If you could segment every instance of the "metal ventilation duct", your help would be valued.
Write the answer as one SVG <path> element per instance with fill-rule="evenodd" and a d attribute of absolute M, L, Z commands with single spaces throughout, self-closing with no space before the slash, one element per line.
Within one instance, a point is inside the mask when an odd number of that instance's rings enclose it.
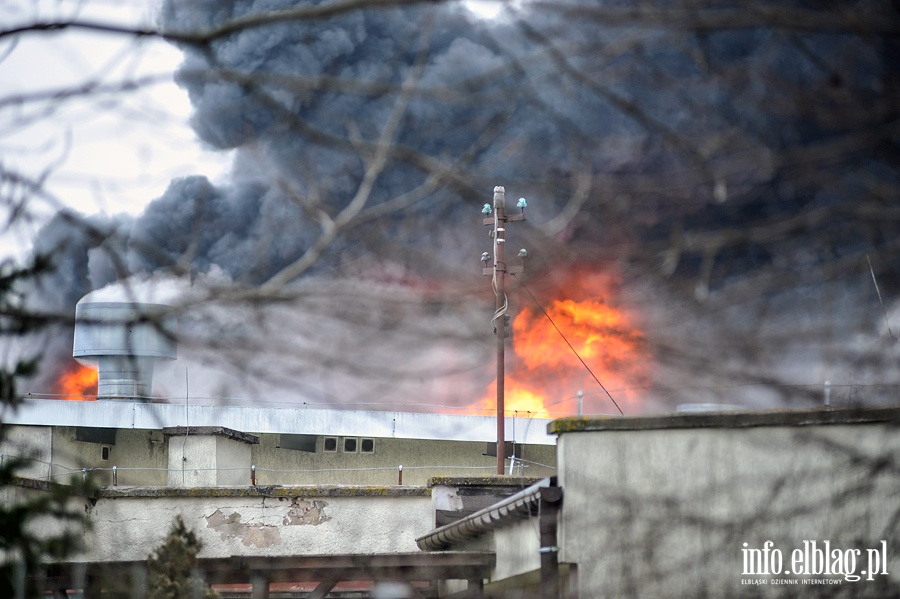
<path fill-rule="evenodd" d="M 151 395 L 154 364 L 159 359 L 176 359 L 176 346 L 177 320 L 169 305 L 126 302 L 87 302 L 83 300 L 76 305 L 73 357 L 96 364 L 98 368 L 98 399 L 131 399 L 146 398 Z"/>

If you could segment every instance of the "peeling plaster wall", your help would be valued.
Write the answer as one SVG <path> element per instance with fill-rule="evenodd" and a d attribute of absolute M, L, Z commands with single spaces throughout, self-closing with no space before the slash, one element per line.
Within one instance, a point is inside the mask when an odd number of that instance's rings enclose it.
<path fill-rule="evenodd" d="M 92 560 L 142 560 L 163 541 L 174 518 L 178 513 L 204 544 L 201 557 L 357 554 L 418 551 L 414 539 L 430 530 L 432 523 L 431 499 L 425 491 L 413 496 L 392 496 L 388 490 L 364 494 L 331 496 L 314 491 L 297 491 L 292 495 L 273 497 L 253 497 L 204 495 L 199 488 L 195 497 L 160 497 L 153 494 L 114 498 L 102 497 L 88 510 L 93 529 L 89 537 L 89 551 L 81 558 Z"/>
<path fill-rule="evenodd" d="M 881 422 L 830 425 L 662 428 L 640 430 L 640 420 L 634 419 L 637 429 L 627 430 L 628 421 L 616 422 L 617 430 L 566 431 L 564 422 L 559 428 L 559 483 L 564 492 L 560 528 L 561 562 L 577 563 L 580 597 L 664 596 L 757 597 L 834 596 L 875 597 L 897 596 L 900 585 L 900 501 L 900 471 L 897 467 L 900 441 L 896 424 Z M 769 580 L 769 576 L 743 575 L 743 546 L 761 550 L 767 540 L 785 556 L 782 569 L 790 571 L 793 550 L 803 547 L 804 539 L 843 550 L 862 549 L 857 571 L 866 569 L 866 552 L 886 540 L 889 576 L 853 582 L 837 577 L 814 576 L 842 581 L 834 586 L 742 585 L 742 579 Z M 811 578 L 784 574 L 773 578 L 787 580 Z"/>

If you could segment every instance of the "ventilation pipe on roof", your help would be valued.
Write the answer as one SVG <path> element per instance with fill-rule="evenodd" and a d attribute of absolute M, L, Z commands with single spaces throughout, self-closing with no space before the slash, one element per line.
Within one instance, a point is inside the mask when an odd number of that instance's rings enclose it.
<path fill-rule="evenodd" d="M 124 302 L 96 302 L 83 299 L 76 305 L 73 356 L 81 361 L 96 365 L 98 369 L 98 399 L 133 399 L 146 398 L 151 395 L 154 364 L 159 359 L 176 359 L 176 344 L 177 322 L 170 306 L 159 304 Z"/>

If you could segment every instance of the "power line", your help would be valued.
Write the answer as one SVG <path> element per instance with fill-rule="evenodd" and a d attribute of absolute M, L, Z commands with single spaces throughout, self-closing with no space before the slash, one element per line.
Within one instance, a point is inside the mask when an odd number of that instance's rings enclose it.
<path fill-rule="evenodd" d="M 620 414 L 624 416 L 624 413 L 614 398 L 582 358 L 551 317 L 535 297 L 524 283 L 521 283 L 522 288 L 526 291 L 541 311 L 553 326 L 570 349 L 579 360 L 588 372 L 606 394 L 618 410 Z"/>
<path fill-rule="evenodd" d="M 880 304 L 884 319 L 888 332 L 893 339 L 897 341 L 900 341 L 891 329 L 890 323 L 888 317 L 880 291 L 877 282 L 870 258 L 867 253 L 866 257 L 876 293 Z"/>

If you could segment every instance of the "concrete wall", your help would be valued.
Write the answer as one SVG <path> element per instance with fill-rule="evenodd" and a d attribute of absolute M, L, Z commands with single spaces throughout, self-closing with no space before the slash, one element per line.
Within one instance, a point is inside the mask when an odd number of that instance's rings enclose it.
<path fill-rule="evenodd" d="M 324 555 L 418 552 L 415 539 L 433 527 L 433 515 L 429 490 L 423 487 L 380 487 L 320 486 L 252 488 L 248 487 L 174 489 L 153 488 L 101 489 L 94 498 L 72 497 L 69 501 L 75 514 L 86 514 L 89 527 L 75 526 L 83 535 L 86 549 L 71 559 L 90 562 L 143 560 L 162 543 L 178 514 L 204 545 L 200 557 Z M 11 485 L 0 489 L 0 501 L 7 505 L 46 493 L 39 480 L 23 486 Z M 35 526 L 46 534 L 60 532 L 64 524 L 46 517 Z"/>
<path fill-rule="evenodd" d="M 222 437 L 216 437 L 216 462 L 219 467 L 216 472 L 216 477 L 214 482 L 215 486 L 238 486 L 247 484 L 246 472 L 251 466 L 251 445 L 247 443 Z"/>
<path fill-rule="evenodd" d="M 337 437 L 337 452 L 324 451 L 325 436 L 316 436 L 316 452 L 309 452 L 278 447 L 279 434 L 259 434 L 260 443 L 251 445 L 223 437 L 183 436 L 164 436 L 158 431 L 131 429 L 117 429 L 114 444 L 108 447 L 108 460 L 103 460 L 101 454 L 102 444 L 75 440 L 75 427 L 51 427 L 11 426 L 9 439 L 1 451 L 8 455 L 24 455 L 23 444 L 30 443 L 35 449 L 37 459 L 22 474 L 36 478 L 47 478 L 51 460 L 53 480 L 63 482 L 71 475 L 79 476 L 83 467 L 90 470 L 100 485 L 112 485 L 114 465 L 118 486 L 184 486 L 245 485 L 251 482 L 250 465 L 256 465 L 257 483 L 261 485 L 334 484 L 390 485 L 399 483 L 398 467 L 403 465 L 403 485 L 424 485 L 434 476 L 478 476 L 492 474 L 496 469 L 496 458 L 484 455 L 486 444 L 478 442 L 372 438 L 373 452 L 343 452 L 343 437 Z M 543 445 L 524 445 L 522 457 L 534 463 L 517 466 L 515 474 L 538 478 L 554 474 L 555 447 Z M 182 482 L 182 456 L 187 458 Z M 363 438 L 355 438 L 358 446 Z M 216 464 L 222 469 L 215 473 Z"/>
<path fill-rule="evenodd" d="M 44 479 L 29 479 L 25 478 L 0 487 L 0 504 L 7 508 L 29 502 L 37 502 L 43 505 L 42 509 L 24 516 L 25 520 L 24 530 L 30 538 L 44 540 L 65 535 L 69 535 L 76 539 L 85 538 L 85 531 L 82 520 L 90 505 L 90 500 L 82 496 L 72 495 L 64 497 L 49 498 L 50 483 Z M 7 553 L 5 549 L 0 549 L 0 562 L 6 565 L 15 551 Z M 51 515 L 47 513 L 47 503 L 49 499 L 54 511 Z M 3 535 L 17 536 L 14 530 L 7 529 Z"/>
<path fill-rule="evenodd" d="M 37 426 L 23 427 L 17 426 L 4 426 L 5 437 L 0 447 L 1 459 L 17 458 L 25 460 L 17 475 L 39 479 L 47 479 L 52 475 L 51 468 L 53 440 L 53 433 L 50 426 Z"/>
<path fill-rule="evenodd" d="M 245 485 L 251 482 L 250 465 L 256 465 L 257 483 L 263 485 L 336 484 L 390 485 L 398 483 L 398 467 L 403 465 L 403 485 L 426 485 L 430 478 L 438 476 L 483 476 L 496 472 L 496 457 L 483 455 L 487 446 L 484 442 L 355 437 L 358 449 L 363 438 L 373 441 L 372 452 L 343 452 L 343 437 L 337 436 L 337 451 L 324 451 L 325 435 L 316 436 L 316 451 L 310 452 L 278 447 L 280 434 L 259 434 L 259 444 L 248 444 L 221 437 L 205 441 L 197 436 L 164 435 L 158 430 L 116 429 L 115 444 L 108 447 L 108 461 L 101 458 L 102 443 L 76 441 L 75 427 L 49 427 L 10 425 L 7 441 L 0 449 L 6 455 L 25 455 L 26 447 L 33 447 L 36 460 L 21 472 L 26 476 L 46 479 L 53 463 L 52 476 L 56 482 L 65 482 L 69 476 L 79 476 L 83 468 L 89 469 L 99 485 L 113 485 L 113 465 L 118 486 L 184 486 Z M 531 478 L 541 478 L 555 474 L 555 445 L 524 445 L 519 456 L 528 462 L 517 462 L 514 474 Z M 182 483 L 182 455 L 187 459 Z M 222 470 L 217 473 L 211 470 L 218 464 Z"/>
<path fill-rule="evenodd" d="M 52 441 L 38 444 L 43 448 L 52 447 L 53 478 L 59 480 L 70 473 L 80 474 L 82 468 L 91 469 L 102 484 L 113 484 L 112 467 L 116 466 L 119 485 L 162 486 L 168 483 L 169 446 L 162 432 L 189 424 L 193 428 L 224 428 L 262 437 L 261 443 L 251 448 L 251 464 L 257 465 L 257 480 L 262 484 L 395 484 L 398 480 L 398 466 L 404 466 L 403 484 L 425 484 L 432 476 L 478 476 L 496 472 L 496 458 L 484 455 L 487 442 L 492 444 L 496 433 L 496 419 L 488 417 L 396 412 L 190 405 L 111 401 L 83 402 L 28 400 L 13 414 L 8 415 L 7 424 L 34 432 L 49 427 L 53 429 Z M 513 475 L 540 479 L 555 472 L 555 438 L 546 432 L 547 419 L 507 418 L 506 431 L 519 444 L 524 444 L 523 458 L 533 463 L 518 464 Z M 77 427 L 116 430 L 116 443 L 109 448 L 109 460 L 102 460 L 100 444 L 74 440 Z M 278 446 L 281 434 L 316 437 L 316 451 L 311 453 Z M 350 438 L 361 444 L 364 438 L 374 441 L 374 451 L 343 452 L 343 440 Z M 336 452 L 324 452 L 324 433 L 333 436 L 339 444 Z M 249 484 L 249 467 L 245 477 L 237 473 L 221 483 Z M 223 454 L 217 463 L 233 461 Z M 198 464 L 206 458 L 197 455 Z"/>
<path fill-rule="evenodd" d="M 168 486 L 185 487 L 215 486 L 216 477 L 216 438 L 211 436 L 184 436 L 168 436 L 168 474 L 166 483 Z"/>
<path fill-rule="evenodd" d="M 251 447 L 248 443 L 218 435 L 198 435 L 192 434 L 187 436 L 181 435 L 168 435 L 168 475 L 166 485 L 174 487 L 193 487 L 250 485 Z"/>
<path fill-rule="evenodd" d="M 532 516 L 493 532 L 494 540 L 494 550 L 497 556 L 497 560 L 491 579 L 499 581 L 535 571 L 540 569 L 540 542 L 539 521 L 537 517 Z"/>
<path fill-rule="evenodd" d="M 116 465 L 118 485 L 164 485 L 166 481 L 167 460 L 168 452 L 161 434 L 157 431 L 129 429 L 117 429 L 115 437 L 115 444 L 109 446 L 109 460 L 102 460 L 102 443 L 85 442 L 76 440 L 76 427 L 54 427 L 52 441 L 53 481 L 65 483 L 69 476 L 79 475 L 83 467 L 93 471 L 92 474 L 99 485 L 111 485 L 113 481 L 112 467 Z"/>
<path fill-rule="evenodd" d="M 252 447 L 252 461 L 257 467 L 258 484 L 369 484 L 382 485 L 398 483 L 398 467 L 403 465 L 403 485 L 425 485 L 430 478 L 437 476 L 480 476 L 496 472 L 496 457 L 483 455 L 487 444 L 480 442 L 445 441 L 410 439 L 369 438 L 374 441 L 374 451 L 370 453 L 355 452 L 346 454 L 343 450 L 343 437 L 337 437 L 339 449 L 335 452 L 324 452 L 324 436 L 318 436 L 315 453 L 277 447 L 279 435 L 262 434 L 258 445 Z M 555 465 L 555 446 L 529 446 L 524 447 L 524 458 L 542 464 Z M 534 465 L 524 468 L 525 476 L 538 478 L 552 474 L 552 469 Z"/>
<path fill-rule="evenodd" d="M 545 599 L 540 593 L 540 545 L 539 522 L 535 515 L 516 522 L 505 522 L 495 530 L 483 532 L 479 537 L 456 543 L 450 549 L 456 551 L 490 551 L 495 554 L 496 560 L 487 584 L 483 589 L 484 599 Z M 464 592 L 468 588 L 466 581 L 448 581 L 441 584 L 441 596 Z M 581 599 L 593 599 L 594 595 L 587 595 Z"/>
<path fill-rule="evenodd" d="M 594 420 L 572 419 L 554 422 L 551 431 L 559 433 L 559 483 L 564 493 L 560 527 L 560 561 L 577 564 L 579 597 L 675 597 L 679 596 L 754 597 L 839 596 L 870 597 L 900 596 L 900 434 L 900 410 L 826 411 Z M 872 580 L 851 581 L 847 576 L 817 575 L 803 552 L 814 542 L 820 551 L 828 541 L 830 550 L 860 550 L 854 573 L 876 569 L 867 563 L 868 550 L 886 549 L 887 565 L 881 563 Z M 749 555 L 766 558 L 770 575 L 744 561 Z M 775 550 L 784 559 L 776 574 Z M 848 558 L 835 569 L 851 570 Z M 805 562 L 810 575 L 799 574 Z M 770 552 L 762 554 L 768 540 Z"/>
<path fill-rule="evenodd" d="M 120 560 L 142 560 L 163 541 L 176 515 L 180 514 L 204 545 L 201 557 L 317 555 L 405 552 L 416 551 L 415 538 L 427 532 L 432 524 L 431 498 L 425 488 L 281 487 L 260 491 L 247 488 L 186 489 L 179 493 L 175 490 L 141 489 L 102 492 L 96 504 L 87 508 L 92 530 L 89 536 L 89 551 L 80 558 L 93 561 Z"/>

